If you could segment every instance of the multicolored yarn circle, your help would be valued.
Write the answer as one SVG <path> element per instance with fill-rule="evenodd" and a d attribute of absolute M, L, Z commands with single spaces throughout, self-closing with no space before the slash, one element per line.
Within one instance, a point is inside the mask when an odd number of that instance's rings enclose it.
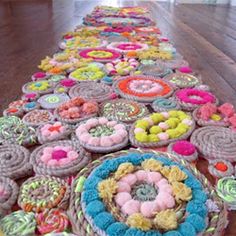
<path fill-rule="evenodd" d="M 141 51 L 147 49 L 148 49 L 148 45 L 146 44 L 135 42 L 114 42 L 110 44 L 106 47 L 109 49 L 115 50 L 121 53 L 125 53 L 131 51 Z"/>
<path fill-rule="evenodd" d="M 172 110 L 176 110 L 180 109 L 180 108 L 179 104 L 174 100 L 176 99 L 170 98 L 157 98 L 157 99 L 153 101 L 152 105 L 151 105 L 154 111 L 156 112 L 160 112 Z"/>
<path fill-rule="evenodd" d="M 236 140 L 236 133 L 228 128 L 219 127 L 211 126 L 207 126 L 195 130 L 192 135 L 191 138 L 191 143 L 193 143 L 201 154 L 202 154 L 204 158 L 211 160 L 218 159 L 224 160 L 232 162 L 235 162 L 236 144 L 235 146 Z"/>
<path fill-rule="evenodd" d="M 81 169 L 85 167 L 90 161 L 91 155 L 75 142 L 68 140 L 63 140 L 57 141 L 47 143 L 40 146 L 35 149 L 32 153 L 30 157 L 30 161 L 33 166 L 34 172 L 38 174 L 62 177 L 70 176 L 75 174 Z"/>
<path fill-rule="evenodd" d="M 100 83 L 93 82 L 90 82 L 86 83 L 82 83 L 71 88 L 69 92 L 69 96 L 72 98 L 77 97 L 81 97 L 87 100 L 93 100 L 97 102 L 103 102 L 112 98 L 113 91 L 112 90 L 110 86 Z"/>
<path fill-rule="evenodd" d="M 31 127 L 24 124 L 20 118 L 13 116 L 9 116 L 11 117 L 0 117 L 0 142 L 4 144 L 14 144 L 14 143 L 25 146 L 31 145 L 36 143 L 37 142 L 35 129 Z"/>
<path fill-rule="evenodd" d="M 15 203 L 17 199 L 19 188 L 15 181 L 14 181 L 9 178 L 0 176 L 0 219 L 11 210 L 12 207 Z"/>
<path fill-rule="evenodd" d="M 173 89 L 171 85 L 164 81 L 150 76 L 145 76 L 139 75 L 141 76 L 129 76 L 122 78 L 118 80 L 113 83 L 113 86 L 116 92 L 122 97 L 128 99 L 134 100 L 140 102 L 147 102 L 145 103 L 153 102 L 156 98 L 161 97 L 169 97 L 173 93 Z"/>
<path fill-rule="evenodd" d="M 164 77 L 165 80 L 168 81 L 175 86 L 177 86 L 179 88 L 186 88 L 193 87 L 197 86 L 201 84 L 201 79 L 194 76 L 194 75 L 182 73 L 173 73 Z"/>
<path fill-rule="evenodd" d="M 136 102 L 123 99 L 116 99 L 114 100 L 105 102 L 101 104 L 100 109 L 100 116 L 102 116 L 106 117 L 111 120 L 114 120 L 123 122 L 127 124 L 130 124 L 137 120 L 145 116 L 149 113 L 148 109 L 142 104 Z"/>
<path fill-rule="evenodd" d="M 79 54 L 82 58 L 91 59 L 96 60 L 94 61 L 99 61 L 103 62 L 110 61 L 117 59 L 121 57 L 121 54 L 117 51 L 109 49 L 101 48 L 89 48 L 91 49 L 86 49 L 79 52 Z"/>
<path fill-rule="evenodd" d="M 227 176 L 232 176 L 234 173 L 234 168 L 232 164 L 228 161 L 227 161 L 220 159 L 216 159 L 214 160 L 210 160 L 209 163 L 208 167 L 209 173 L 213 176 L 217 178 L 221 178 Z"/>
<path fill-rule="evenodd" d="M 140 66 L 139 69 L 142 73 L 142 74 L 156 77 L 163 77 L 173 72 L 172 71 L 172 70 L 167 67 L 163 66 L 160 62 L 159 64 L 155 63 L 156 64 L 149 64 Z"/>
<path fill-rule="evenodd" d="M 1 145 L 0 148 L 0 176 L 8 177 L 12 179 L 17 179 L 30 175 L 32 172 L 32 167 L 30 163 L 29 164 L 30 158 L 30 152 L 25 148 L 21 146 L 14 144 L 9 144 L 7 145 Z"/>
<path fill-rule="evenodd" d="M 224 223 L 227 217 L 227 212 L 223 203 L 216 194 L 207 179 L 188 163 L 168 154 L 155 152 L 131 150 L 107 155 L 102 158 L 91 163 L 87 168 L 80 172 L 74 182 L 70 208 L 69 212 L 72 223 L 73 231 L 80 234 L 93 235 L 105 235 L 109 236 L 116 235 L 141 235 L 145 236 L 154 235 L 177 235 L 179 236 L 190 235 L 196 236 L 210 232 L 218 236 L 225 226 Z M 217 207 L 208 211 L 206 201 L 209 201 Z M 209 195 L 205 190 L 206 186 L 209 190 Z M 209 223 L 206 224 L 207 218 Z"/>
<path fill-rule="evenodd" d="M 59 209 L 46 209 L 46 210 L 40 213 L 36 214 L 37 229 L 39 232 L 39 233 L 44 235 L 50 233 L 57 233 L 62 232 L 68 229 L 69 224 L 69 220 L 68 217 L 65 212 Z"/>
<path fill-rule="evenodd" d="M 38 81 L 35 81 L 26 83 L 22 88 L 23 93 L 28 93 L 35 92 L 39 94 L 45 94 L 49 93 L 53 91 L 53 84 L 50 82 L 46 80 L 42 80 Z"/>
<path fill-rule="evenodd" d="M 3 235 L 10 236 L 17 236 L 15 235 L 24 236 L 35 235 L 36 227 L 36 223 L 35 216 L 33 212 L 25 212 L 21 210 L 20 211 L 16 211 L 6 216 L 2 219 L 0 221 L 0 229 L 2 230 L 3 234 Z"/>
<path fill-rule="evenodd" d="M 68 184 L 63 180 L 55 177 L 47 176 L 48 175 L 43 176 L 37 175 L 39 176 L 32 177 L 26 180 L 22 185 L 20 189 L 18 200 L 18 205 L 26 212 L 41 212 L 47 209 L 55 208 L 56 207 L 62 209 L 67 209 L 68 205 L 68 201 L 70 194 L 70 190 Z"/>
<path fill-rule="evenodd" d="M 184 88 L 186 89 L 182 89 L 178 90 L 175 94 L 175 97 L 177 101 L 181 106 L 184 110 L 191 111 L 198 107 L 207 103 L 219 104 L 218 103 L 218 99 L 210 92 L 197 89 L 193 88 Z"/>
<path fill-rule="evenodd" d="M 195 122 L 189 114 L 179 110 L 170 110 L 172 111 L 158 113 L 154 113 L 144 118 L 137 120 L 131 127 L 129 135 L 130 141 L 133 146 L 138 147 L 148 148 L 159 147 L 164 146 L 175 141 L 180 140 L 186 139 L 190 136 L 193 131 L 195 127 Z"/>
<path fill-rule="evenodd" d="M 217 183 L 216 190 L 216 191 L 219 196 L 228 206 L 230 210 L 235 210 L 236 208 L 236 182 L 235 177 L 224 177 L 220 179 L 219 179 Z"/>
<path fill-rule="evenodd" d="M 46 94 L 48 95 L 44 95 L 39 98 L 38 101 L 43 109 L 54 109 L 61 105 L 62 104 L 70 99 L 68 95 L 66 94 Z"/>

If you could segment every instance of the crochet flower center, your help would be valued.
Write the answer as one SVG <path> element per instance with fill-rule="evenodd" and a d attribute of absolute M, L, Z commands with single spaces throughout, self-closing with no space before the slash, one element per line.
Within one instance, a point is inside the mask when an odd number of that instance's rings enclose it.
<path fill-rule="evenodd" d="M 114 131 L 113 127 L 109 127 L 106 125 L 100 125 L 96 126 L 96 127 L 89 130 L 89 132 L 92 136 L 93 137 L 109 136 L 113 134 L 114 132 Z"/>
<path fill-rule="evenodd" d="M 63 158 L 67 158 L 67 152 L 63 150 L 54 150 L 52 154 L 52 159 L 59 160 Z"/>
<path fill-rule="evenodd" d="M 135 201 L 136 200 L 137 200 L 141 202 L 150 201 L 154 201 L 157 195 L 158 195 L 158 191 L 156 187 L 152 184 L 144 183 L 141 183 L 134 185 L 131 191 L 131 195 Z"/>
<path fill-rule="evenodd" d="M 114 55 L 110 52 L 104 51 L 100 50 L 102 51 L 97 50 L 96 51 L 92 51 L 87 54 L 87 55 L 91 57 L 95 57 L 104 58 L 111 57 Z"/>

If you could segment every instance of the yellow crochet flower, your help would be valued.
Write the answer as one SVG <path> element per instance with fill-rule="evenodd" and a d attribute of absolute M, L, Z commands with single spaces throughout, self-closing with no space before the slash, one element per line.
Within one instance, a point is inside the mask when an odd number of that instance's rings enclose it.
<path fill-rule="evenodd" d="M 40 91 L 47 90 L 50 86 L 48 81 L 39 81 L 37 82 L 31 83 L 28 87 L 30 90 L 35 91 Z"/>
<path fill-rule="evenodd" d="M 163 167 L 162 168 L 162 163 L 152 158 L 145 160 L 141 163 L 141 165 L 144 170 L 155 171 L 160 171 Z"/>
<path fill-rule="evenodd" d="M 99 196 L 104 200 L 111 201 L 113 197 L 113 196 L 117 191 L 118 186 L 116 181 L 112 178 L 108 178 L 108 179 L 101 181 L 98 185 Z"/>
<path fill-rule="evenodd" d="M 152 225 L 152 224 L 151 220 L 146 218 L 140 213 L 137 213 L 130 215 L 127 219 L 126 223 L 131 227 L 139 229 L 143 231 L 147 231 L 151 229 Z"/>
<path fill-rule="evenodd" d="M 180 170 L 180 168 L 176 166 L 172 166 L 168 175 L 168 178 L 169 182 L 181 181 L 185 180 L 187 177 L 187 176 L 184 172 Z"/>
<path fill-rule="evenodd" d="M 123 177 L 128 174 L 133 172 L 135 168 L 132 163 L 127 162 L 125 163 L 120 164 L 117 170 L 114 174 L 114 178 L 117 180 L 121 179 Z"/>
<path fill-rule="evenodd" d="M 176 182 L 178 181 L 172 183 L 172 185 L 173 193 L 177 202 L 179 203 L 183 201 L 188 201 L 192 199 L 192 190 L 189 188 L 184 184 L 180 182 Z"/>
<path fill-rule="evenodd" d="M 178 225 L 177 218 L 176 214 L 173 209 L 167 209 L 169 210 L 162 211 L 156 214 L 154 221 L 154 223 L 157 229 L 161 229 L 167 231 L 171 230 L 176 229 Z"/>

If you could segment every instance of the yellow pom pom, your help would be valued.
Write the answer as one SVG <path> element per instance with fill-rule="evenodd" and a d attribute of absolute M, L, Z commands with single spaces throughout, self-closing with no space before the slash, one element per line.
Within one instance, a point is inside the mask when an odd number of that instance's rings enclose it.
<path fill-rule="evenodd" d="M 128 216 L 126 223 L 131 227 L 139 229 L 143 231 L 147 231 L 151 229 L 152 225 L 152 223 L 150 219 L 146 218 L 140 213 L 135 213 L 135 214 Z"/>
<path fill-rule="evenodd" d="M 177 121 L 172 118 L 171 118 L 169 119 L 164 123 L 168 124 L 169 127 L 172 128 L 172 129 L 177 127 L 178 122 L 175 122 Z"/>
<path fill-rule="evenodd" d="M 186 113 L 182 111 L 177 111 L 178 116 L 185 115 L 186 115 Z"/>
<path fill-rule="evenodd" d="M 166 130 L 166 132 L 169 136 L 169 137 L 173 139 L 174 138 L 178 137 L 178 133 L 177 133 L 176 129 L 168 129 L 170 130 Z"/>
<path fill-rule="evenodd" d="M 145 133 L 139 133 L 135 134 L 135 139 L 140 142 L 144 142 L 142 143 L 147 142 L 148 142 L 148 135 Z"/>
<path fill-rule="evenodd" d="M 157 134 L 163 131 L 162 130 L 159 126 L 152 126 L 149 131 L 151 134 Z"/>
<path fill-rule="evenodd" d="M 141 165 L 142 166 L 144 170 L 155 171 L 160 171 L 162 168 L 162 164 L 163 166 L 162 162 L 160 162 L 152 158 L 148 159 L 147 159 L 142 162 Z"/>
<path fill-rule="evenodd" d="M 177 128 L 184 129 L 187 133 L 187 129 L 188 131 L 190 127 L 187 125 L 183 123 L 179 123 L 181 124 L 178 124 Z"/>
<path fill-rule="evenodd" d="M 151 142 L 158 142 L 160 139 L 156 136 L 158 135 L 153 134 L 149 134 L 151 135 L 148 135 L 148 141 Z"/>
<path fill-rule="evenodd" d="M 172 110 L 168 112 L 171 118 L 172 117 L 178 117 L 178 111 L 176 110 Z"/>
<path fill-rule="evenodd" d="M 134 167 L 132 163 L 127 162 L 125 163 L 120 164 L 117 170 L 114 175 L 114 178 L 117 180 L 121 179 L 124 176 L 134 171 Z"/>
<path fill-rule="evenodd" d="M 176 135 L 179 135 L 176 137 L 178 137 L 186 133 L 188 131 L 184 128 L 180 128 L 178 127 L 174 130 L 176 130 Z"/>
<path fill-rule="evenodd" d="M 181 121 L 187 118 L 190 119 L 192 118 L 185 114 L 182 115 L 180 115 L 178 116 Z"/>
<path fill-rule="evenodd" d="M 103 199 L 109 200 L 110 201 L 113 197 L 113 196 L 117 191 L 118 186 L 116 181 L 112 178 L 108 178 L 108 179 L 102 181 L 98 184 L 98 188 L 99 196 Z"/>
<path fill-rule="evenodd" d="M 156 125 L 157 124 L 160 122 L 164 121 L 165 119 L 163 115 L 159 113 L 153 113 L 150 117 Z"/>
<path fill-rule="evenodd" d="M 215 121 L 220 121 L 222 119 L 221 116 L 217 115 L 218 114 L 213 114 L 211 117 L 212 120 Z"/>
<path fill-rule="evenodd" d="M 145 130 L 148 129 L 149 125 L 148 121 L 144 120 L 138 120 L 135 125 L 136 128 L 141 128 Z"/>

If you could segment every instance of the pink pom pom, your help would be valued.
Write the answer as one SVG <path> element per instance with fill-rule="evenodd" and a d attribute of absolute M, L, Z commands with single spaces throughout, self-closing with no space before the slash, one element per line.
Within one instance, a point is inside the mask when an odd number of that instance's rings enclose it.
<path fill-rule="evenodd" d="M 141 128 L 135 128 L 134 131 L 135 134 L 140 133 L 142 133 L 146 131 Z"/>
<path fill-rule="evenodd" d="M 113 142 L 111 138 L 107 136 L 103 136 L 102 138 L 101 136 L 100 142 L 101 146 L 105 147 L 109 147 L 113 145 Z"/>
<path fill-rule="evenodd" d="M 97 126 L 99 122 L 98 123 L 98 119 L 94 118 L 92 118 L 88 120 L 87 121 L 85 124 L 86 128 L 87 126 L 92 127 L 93 127 Z"/>
<path fill-rule="evenodd" d="M 118 205 L 121 206 L 122 206 L 127 202 L 132 199 L 131 195 L 129 193 L 125 192 L 121 192 L 119 193 L 115 196 L 115 200 Z"/>
<path fill-rule="evenodd" d="M 167 179 L 163 178 L 155 185 L 160 188 L 162 184 L 163 185 L 168 184 L 168 183 Z"/>
<path fill-rule="evenodd" d="M 168 124 L 167 124 L 164 122 L 160 122 L 158 125 L 161 129 L 166 130 L 169 128 Z"/>
<path fill-rule="evenodd" d="M 90 137 L 89 141 L 88 139 L 88 144 L 92 146 L 99 146 L 100 144 L 100 138 L 96 137 Z"/>
<path fill-rule="evenodd" d="M 169 116 L 170 116 L 168 112 L 161 112 L 161 116 L 162 114 L 165 118 L 169 118 Z"/>
<path fill-rule="evenodd" d="M 121 137 L 121 136 L 116 134 L 112 134 L 110 137 L 110 138 L 114 144 L 117 144 L 122 142 L 123 141 L 123 137 Z"/>
<path fill-rule="evenodd" d="M 118 184 L 118 188 L 117 191 L 120 192 L 130 192 L 131 190 L 131 188 L 129 184 L 125 182 L 120 181 L 116 184 Z"/>
<path fill-rule="evenodd" d="M 229 103 L 225 103 L 219 107 L 218 108 L 218 109 L 221 113 L 227 117 L 228 117 L 232 116 L 235 112 L 233 105 Z"/>
<path fill-rule="evenodd" d="M 193 124 L 193 121 L 187 118 L 185 118 L 182 122 L 182 123 L 187 125 L 190 126 Z"/>
<path fill-rule="evenodd" d="M 157 196 L 155 201 L 161 209 L 161 210 L 165 210 L 165 209 L 174 207 L 175 205 L 175 201 L 173 197 L 174 196 L 172 196 L 168 193 L 164 192 L 160 192 Z"/>
<path fill-rule="evenodd" d="M 172 194 L 173 191 L 171 186 L 168 184 L 162 184 L 159 186 L 159 190 L 162 192 L 166 192 L 170 194 Z"/>
<path fill-rule="evenodd" d="M 124 214 L 131 215 L 135 213 L 138 213 L 140 209 L 140 202 L 136 200 L 130 199 L 132 200 L 127 201 L 122 207 L 121 210 Z"/>
<path fill-rule="evenodd" d="M 82 134 L 78 137 L 81 142 L 87 143 L 88 141 L 91 137 L 91 135 L 87 133 L 83 134 Z"/>
<path fill-rule="evenodd" d="M 109 127 L 113 127 L 118 123 L 115 121 L 109 121 L 108 123 L 107 121 L 107 126 Z"/>
<path fill-rule="evenodd" d="M 61 166 L 69 164 L 71 161 L 74 161 L 69 158 L 64 158 L 58 161 L 58 165 L 62 165 Z"/>
<path fill-rule="evenodd" d="M 78 158 L 79 154 L 77 152 L 73 151 L 69 151 L 67 154 L 68 158 L 72 160 L 74 160 Z"/>
<path fill-rule="evenodd" d="M 88 102 L 84 103 L 82 107 L 82 111 L 87 114 L 90 114 L 98 112 L 98 107 L 97 103 L 93 102 Z"/>
<path fill-rule="evenodd" d="M 52 153 L 54 150 L 54 148 L 50 147 L 45 147 L 43 150 L 43 154 L 52 154 Z"/>
<path fill-rule="evenodd" d="M 98 119 L 99 124 L 104 125 L 108 123 L 108 119 L 104 117 L 102 117 Z"/>
<path fill-rule="evenodd" d="M 143 170 L 138 170 L 140 171 L 135 172 L 136 177 L 138 181 L 147 181 L 148 177 L 148 176 L 147 172 Z"/>
<path fill-rule="evenodd" d="M 188 156 L 193 154 L 197 151 L 196 150 L 195 146 L 191 143 L 187 141 L 183 141 L 185 140 L 181 141 L 178 141 L 174 144 L 173 144 L 172 148 L 174 152 L 176 152 L 178 154 Z"/>
<path fill-rule="evenodd" d="M 204 105 L 199 108 L 199 114 L 201 119 L 205 120 L 209 120 L 209 119 L 213 114 L 217 112 L 217 108 L 216 105 L 215 105 L 211 103 L 208 103 Z"/>
<path fill-rule="evenodd" d="M 157 135 L 159 139 L 165 141 L 163 140 L 168 140 L 169 139 L 169 135 L 166 133 L 163 132 L 158 134 Z"/>
<path fill-rule="evenodd" d="M 125 130 L 119 129 L 121 130 L 117 130 L 116 134 L 122 137 L 123 138 L 127 137 L 128 135 L 127 131 Z"/>
<path fill-rule="evenodd" d="M 84 127 L 80 126 L 76 129 L 76 133 L 77 137 L 78 137 L 84 133 L 87 133 L 89 131 L 85 128 L 87 127 L 82 126 Z"/>
<path fill-rule="evenodd" d="M 114 129 L 117 130 L 123 129 L 124 131 L 125 127 L 123 124 L 118 124 L 114 126 Z"/>
<path fill-rule="evenodd" d="M 159 208 L 157 202 L 153 201 L 148 201 L 141 203 L 141 205 L 140 210 L 142 214 L 143 215 L 148 218 L 150 218 L 154 216 L 157 211 L 158 213 Z"/>
<path fill-rule="evenodd" d="M 51 158 L 51 154 L 43 154 L 40 158 L 42 162 L 47 163 Z"/>
<path fill-rule="evenodd" d="M 147 182 L 150 183 L 155 183 L 159 182 L 162 178 L 161 174 L 157 172 L 149 172 L 147 175 Z"/>
<path fill-rule="evenodd" d="M 236 114 L 233 115 L 233 116 L 229 118 L 229 122 L 230 122 L 233 128 L 236 128 Z"/>
<path fill-rule="evenodd" d="M 154 124 L 153 120 L 149 117 L 146 117 L 142 119 L 148 122 L 150 126 L 153 126 Z"/>
<path fill-rule="evenodd" d="M 135 174 L 129 174 L 124 177 L 120 179 L 122 180 L 119 181 L 125 182 L 131 186 L 135 183 L 136 183 L 137 179 Z"/>
<path fill-rule="evenodd" d="M 52 166 L 58 166 L 59 164 L 59 162 L 58 161 L 54 159 L 50 159 L 47 163 L 47 165 Z"/>

